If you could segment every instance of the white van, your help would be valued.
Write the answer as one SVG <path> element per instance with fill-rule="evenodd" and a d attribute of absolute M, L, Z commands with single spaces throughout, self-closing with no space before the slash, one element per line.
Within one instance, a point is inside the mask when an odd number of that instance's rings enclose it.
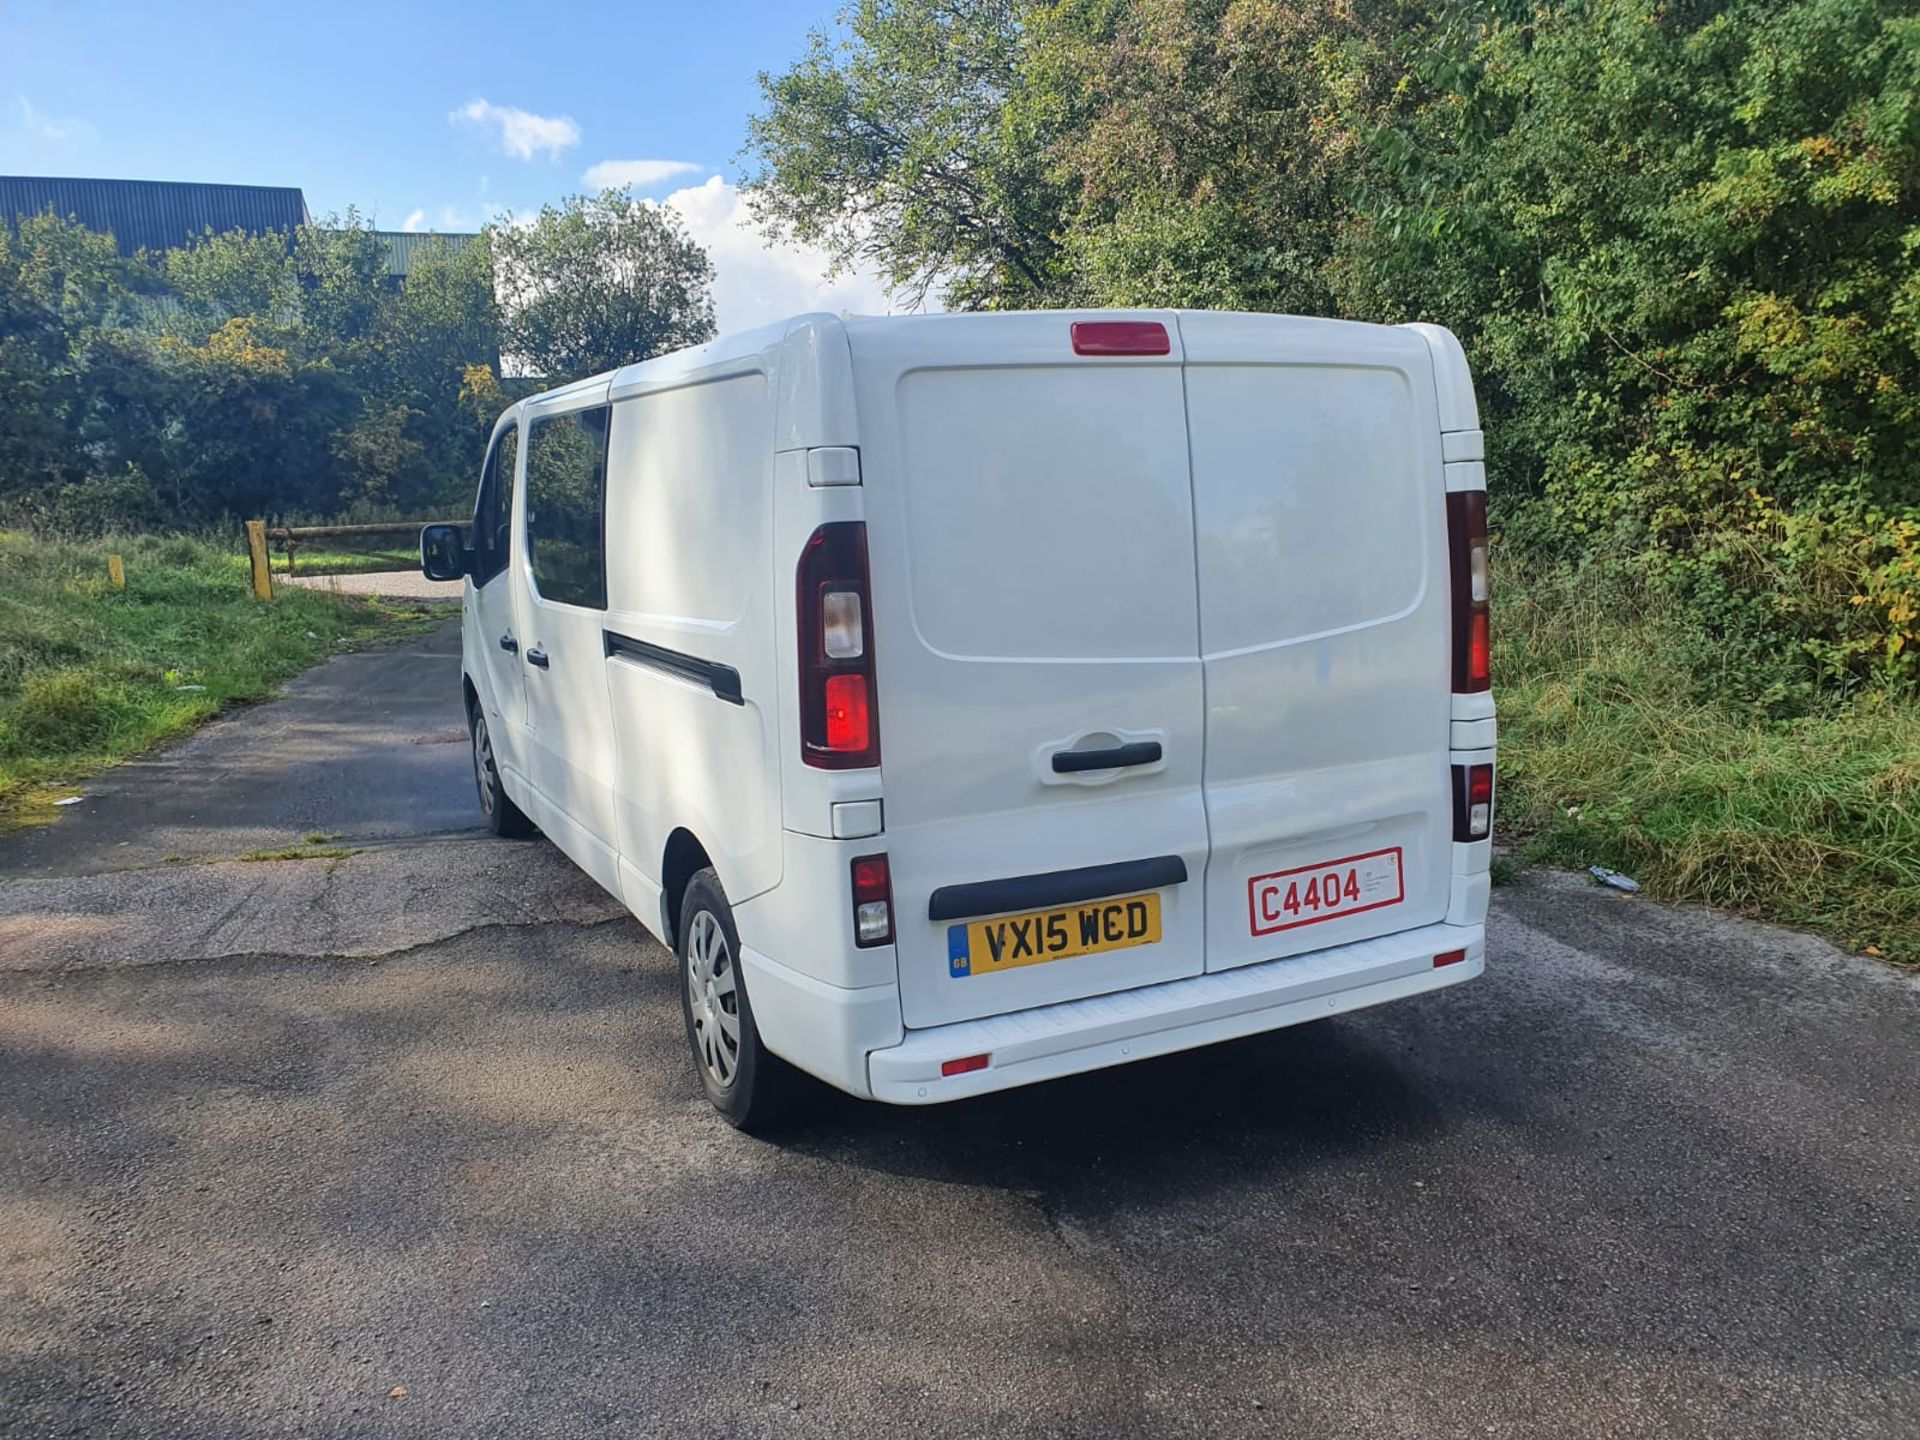
<path fill-rule="evenodd" d="M 808 315 L 560 388 L 515 404 L 495 427 L 472 528 L 430 527 L 422 564 L 437 579 L 464 575 L 464 686 L 482 808 L 498 834 L 541 830 L 679 955 L 686 1029 L 708 1096 L 737 1125 L 767 1120 L 802 1070 L 855 1095 L 908 1104 L 946 1101 L 1251 1034 L 1438 989 L 1482 972 L 1496 728 L 1488 681 L 1485 483 L 1475 399 L 1461 347 L 1447 331 L 1220 312 L 1051 312 L 866 319 Z"/>

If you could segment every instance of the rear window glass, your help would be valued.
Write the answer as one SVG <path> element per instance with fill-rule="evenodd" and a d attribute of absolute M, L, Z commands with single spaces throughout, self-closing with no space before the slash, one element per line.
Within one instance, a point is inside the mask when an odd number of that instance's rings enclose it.
<path fill-rule="evenodd" d="M 542 599 L 596 609 L 605 609 L 604 507 L 608 423 L 608 408 L 603 407 L 533 421 L 528 432 L 526 523 L 529 556 L 537 589 Z"/>
<path fill-rule="evenodd" d="M 1158 658 L 1196 653 L 1193 542 L 1181 378 L 1176 366 L 935 369 L 906 374 L 897 390 L 905 465 L 913 603 L 920 635 L 941 652 L 968 658 Z"/>
<path fill-rule="evenodd" d="M 1421 434 L 1405 376 L 1396 370 L 1333 366 L 1190 365 L 1187 378 L 1197 526 L 1203 650 L 1210 655 L 1293 642 L 1392 620 L 1420 602 L 1427 584 L 1427 523 L 1441 512 L 1432 433 Z"/>

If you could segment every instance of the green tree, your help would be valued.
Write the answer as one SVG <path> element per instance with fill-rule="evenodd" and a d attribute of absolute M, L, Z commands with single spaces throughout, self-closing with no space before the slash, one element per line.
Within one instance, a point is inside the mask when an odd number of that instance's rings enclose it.
<path fill-rule="evenodd" d="M 287 237 L 273 233 L 253 235 L 237 230 L 221 235 L 209 231 L 195 244 L 163 253 L 158 263 L 169 290 L 202 321 L 208 332 L 236 316 L 250 316 L 284 325 L 298 317 L 299 289 Z"/>
<path fill-rule="evenodd" d="M 79 527 L 194 525 L 237 515 L 327 514 L 349 506 L 420 512 L 469 494 L 501 393 L 493 379 L 499 348 L 490 257 L 485 243 L 420 248 L 404 285 L 390 277 L 387 245 L 351 213 L 293 236 L 207 235 L 183 250 L 123 261 L 111 240 L 53 216 L 28 217 L 16 232 L 0 228 L 0 382 L 10 399 L 0 410 L 0 503 L 11 516 Z"/>
<path fill-rule="evenodd" d="M 1037 69 L 1075 122 L 1058 130 L 1052 152 L 1054 178 L 1073 198 L 1062 239 L 1076 296 L 1102 304 L 1162 305 L 1322 314 L 1336 311 L 1332 260 L 1361 200 L 1371 135 L 1390 120 L 1408 93 L 1395 39 L 1422 20 L 1417 11 L 1391 0 L 1063 0 L 1037 17 Z"/>
<path fill-rule="evenodd" d="M 382 337 L 387 373 L 383 389 L 387 404 L 407 410 L 406 438 L 420 448 L 419 499 L 434 510 L 470 498 L 491 426 L 504 402 L 476 418 L 466 401 L 470 371 L 477 366 L 492 376 L 499 366 L 500 337 L 491 248 L 485 235 L 457 249 L 437 240 L 417 248 Z"/>
<path fill-rule="evenodd" d="M 597 196 L 575 196 L 542 210 L 534 223 L 496 225 L 487 232 L 501 306 L 501 350 L 549 382 L 560 382 L 629 364 L 707 340 L 714 332 L 711 261 L 672 211 L 633 198 L 626 189 L 610 189 Z"/>
<path fill-rule="evenodd" d="M 50 252 L 68 248 L 68 238 L 54 234 L 68 225 L 49 216 L 23 220 L 18 233 L 0 224 L 0 391 L 6 398 L 0 405 L 0 492 L 75 481 L 85 475 L 86 463 L 72 439 L 79 406 L 81 365 L 91 343 L 92 329 L 81 317 L 105 307 L 76 295 Z M 111 266 L 95 265 L 96 286 L 110 282 Z M 85 248 L 86 240 L 71 236 L 73 245 Z"/>
<path fill-rule="evenodd" d="M 1047 171 L 1054 94 L 1031 87 L 1030 0 L 856 0 L 839 14 L 841 33 L 814 32 L 802 60 L 780 75 L 760 75 L 765 108 L 749 121 L 745 194 L 765 228 L 825 247 L 839 264 L 873 263 L 894 290 L 916 300 L 937 289 L 956 308 L 1007 308 L 1048 303 L 1060 290 L 1061 258 L 1056 236 L 1063 198 Z"/>
<path fill-rule="evenodd" d="M 1815 688 L 1874 672 L 1913 677 L 1920 632 L 1920 83 L 1920 17 L 1866 0 L 1741 0 L 1707 7 L 1565 0 L 1521 19 L 1491 15 L 1469 35 L 1408 50 L 1432 94 L 1376 146 L 1383 191 L 1347 238 L 1346 307 L 1363 315 L 1436 318 L 1462 334 L 1478 367 L 1509 542 L 1565 557 L 1626 565 L 1686 609 L 1701 635 L 1703 670 L 1770 705 L 1791 708 Z"/>
<path fill-rule="evenodd" d="M 348 346 L 369 336 L 378 326 L 392 300 L 387 247 L 355 209 L 350 207 L 344 215 L 301 227 L 296 234 L 292 266 L 299 285 L 302 324 L 312 337 L 322 337 L 334 347 Z"/>

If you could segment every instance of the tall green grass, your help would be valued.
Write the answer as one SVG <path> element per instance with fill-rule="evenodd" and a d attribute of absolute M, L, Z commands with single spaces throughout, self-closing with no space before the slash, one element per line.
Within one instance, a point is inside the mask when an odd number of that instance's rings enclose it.
<path fill-rule="evenodd" d="M 0 824 L 28 817 L 52 798 L 51 787 L 69 785 L 100 768 L 188 729 L 231 703 L 263 698 L 281 681 L 350 643 L 430 622 L 419 608 L 285 586 L 271 605 L 254 600 L 248 590 L 246 561 L 236 546 L 205 539 L 143 536 L 77 544 L 0 531 Z M 117 590 L 109 581 L 107 555 L 123 555 L 127 586 Z"/>
<path fill-rule="evenodd" d="M 1920 702 L 1873 689 L 1792 720 L 1774 720 L 1704 692 L 1697 674 L 1698 637 L 1685 634 L 1645 596 L 1584 577 L 1515 578 L 1501 571 L 1496 599 L 1495 685 L 1500 711 L 1502 823 L 1522 834 L 1526 859 L 1579 866 L 1599 863 L 1631 874 L 1654 896 L 1704 903 L 1817 930 L 1851 948 L 1868 949 L 1904 964 L 1920 964 Z"/>

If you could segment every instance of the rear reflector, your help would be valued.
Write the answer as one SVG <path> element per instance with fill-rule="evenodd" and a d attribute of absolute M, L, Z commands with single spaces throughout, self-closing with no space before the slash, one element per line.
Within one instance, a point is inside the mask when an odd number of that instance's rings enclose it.
<path fill-rule="evenodd" d="M 990 1061 L 990 1054 L 980 1054 L 963 1058 L 948 1060 L 942 1063 L 941 1071 L 943 1078 L 986 1069 Z"/>
<path fill-rule="evenodd" d="M 1467 952 L 1464 948 L 1436 954 L 1433 958 L 1433 966 L 1437 968 L 1462 962 L 1466 959 Z"/>
<path fill-rule="evenodd" d="M 850 866 L 856 946 L 868 947 L 889 943 L 894 939 L 891 912 L 890 871 L 887 855 L 879 854 L 853 858 Z"/>
<path fill-rule="evenodd" d="M 1094 356 L 1116 356 L 1137 355 L 1162 356 L 1170 353 L 1170 338 L 1164 325 L 1158 321 L 1118 321 L 1074 322 L 1071 326 L 1072 345 L 1076 354 Z"/>
<path fill-rule="evenodd" d="M 1490 598 L 1487 499 L 1485 491 L 1464 491 L 1447 494 L 1451 566 L 1453 642 L 1453 690 L 1457 693 L 1483 692 L 1490 688 Z"/>
<path fill-rule="evenodd" d="M 1454 841 L 1465 843 L 1485 839 L 1490 835 L 1494 782 L 1494 766 L 1490 764 L 1453 767 L 1454 808 Z"/>

